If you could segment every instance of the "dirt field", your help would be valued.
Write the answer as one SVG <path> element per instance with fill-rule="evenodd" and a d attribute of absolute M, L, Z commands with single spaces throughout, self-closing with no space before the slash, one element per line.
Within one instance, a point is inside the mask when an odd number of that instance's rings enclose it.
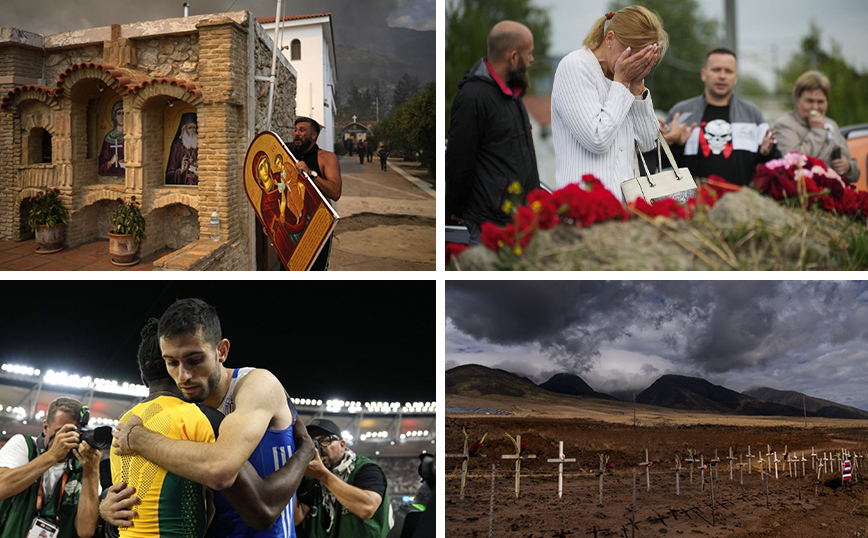
<path fill-rule="evenodd" d="M 472 444 L 488 433 L 482 458 L 472 458 L 463 501 L 459 497 L 462 458 L 447 458 L 445 480 L 447 537 L 488 537 L 489 527 L 492 469 L 495 465 L 493 537 L 646 537 L 667 535 L 761 537 L 868 537 L 868 487 L 857 472 L 858 481 L 841 487 L 840 472 L 828 473 L 819 482 L 810 462 L 811 449 L 830 452 L 843 448 L 864 453 L 868 448 L 868 422 L 821 419 L 810 419 L 806 430 L 803 419 L 711 415 L 637 406 L 638 427 L 632 427 L 632 405 L 588 399 L 577 407 L 499 398 L 474 405 L 509 410 L 514 416 L 457 415 L 446 412 L 446 445 L 448 454 L 460 453 L 463 443 L 462 427 L 466 428 Z M 690 481 L 690 465 L 685 463 L 680 476 L 681 495 L 675 495 L 674 454 L 686 459 L 688 448 L 696 449 L 709 459 L 717 448 L 720 458 L 725 458 L 731 445 L 736 457 L 747 454 L 747 445 L 751 445 L 751 454 L 766 453 L 768 444 L 781 460 L 785 449 L 806 452 L 807 477 L 787 477 L 786 466 L 780 463 L 778 480 L 770 476 L 767 509 L 765 489 L 756 458 L 750 474 L 745 466 L 742 486 L 737 465 L 730 480 L 728 460 L 722 459 L 714 486 L 714 515 L 712 511 L 710 477 L 707 471 L 704 492 L 698 464 Z M 514 448 L 503 433 L 520 434 L 528 455 L 536 455 L 536 459 L 522 461 L 520 498 L 515 498 L 515 462 L 499 458 L 504 454 L 514 454 Z M 564 455 L 578 460 L 564 465 L 564 495 L 558 500 L 558 465 L 544 460 L 557 457 L 559 441 L 564 441 Z M 604 478 L 603 506 L 599 506 L 599 453 L 607 453 L 614 468 Z M 644 460 L 646 447 L 654 464 L 650 469 L 651 491 L 646 491 L 645 468 L 635 466 Z M 634 467 L 637 472 L 635 527 L 631 529 Z M 470 399 L 447 397 L 447 406 L 472 404 Z"/>

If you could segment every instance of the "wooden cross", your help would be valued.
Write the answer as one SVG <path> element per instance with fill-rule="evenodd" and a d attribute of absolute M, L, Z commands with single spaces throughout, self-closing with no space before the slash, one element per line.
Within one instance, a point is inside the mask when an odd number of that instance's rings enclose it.
<path fill-rule="evenodd" d="M 462 465 L 461 483 L 460 492 L 460 499 L 463 500 L 466 480 L 470 456 L 469 449 L 469 441 L 467 432 L 465 428 L 462 428 L 464 436 L 463 452 L 460 454 L 446 454 L 445 458 L 454 458 L 458 457 L 463 458 Z M 485 437 L 485 435 L 480 443 L 484 442 Z M 484 457 L 486 456 L 479 454 L 478 457 Z"/>
<path fill-rule="evenodd" d="M 519 498 L 520 476 L 520 470 L 521 460 L 526 459 L 536 459 L 536 455 L 521 455 L 521 436 L 517 435 L 514 441 L 516 448 L 516 455 L 502 455 L 502 459 L 516 459 L 515 467 L 516 469 L 515 482 L 515 490 L 516 498 Z"/>
<path fill-rule="evenodd" d="M 700 454 L 700 458 L 701 480 L 701 490 L 704 491 L 705 481 L 705 471 L 706 467 L 704 463 L 704 456 Z"/>
<path fill-rule="evenodd" d="M 812 463 L 812 469 L 813 471 L 816 467 L 815 466 L 815 460 L 817 459 L 817 455 L 815 452 L 814 447 L 812 447 L 811 459 Z"/>
<path fill-rule="evenodd" d="M 750 463 L 747 464 L 743 463 L 743 454 L 740 454 L 739 460 L 739 464 L 737 464 L 740 468 L 740 484 L 743 485 L 743 467 L 746 465 L 750 465 Z"/>
<path fill-rule="evenodd" d="M 752 458 L 756 457 L 755 456 L 751 454 L 751 448 L 749 444 L 748 448 L 748 452 L 747 457 L 749 461 L 748 464 L 749 471 L 749 475 L 751 474 L 752 462 Z"/>
<path fill-rule="evenodd" d="M 804 456 L 804 452 L 801 453 L 801 458 L 800 460 L 802 464 L 802 477 L 806 476 L 805 475 L 806 469 L 805 463 L 807 462 L 807 460 Z"/>
<path fill-rule="evenodd" d="M 684 461 L 690 463 L 690 483 L 692 484 L 693 477 L 693 473 L 694 463 L 698 460 L 695 460 L 695 454 L 693 449 L 688 449 L 688 455 L 689 457 Z"/>
<path fill-rule="evenodd" d="M 609 456 L 604 456 L 604 454 L 600 454 L 599 457 L 600 462 L 599 483 L 599 505 L 602 506 L 603 504 L 603 483 L 604 477 L 609 460 Z"/>
<path fill-rule="evenodd" d="M 638 464 L 638 466 L 646 466 L 646 490 L 650 492 L 650 468 L 653 464 L 649 457 L 649 452 L 646 447 L 646 460 Z"/>
<path fill-rule="evenodd" d="M 778 464 L 780 460 L 778 460 L 777 453 L 776 451 L 774 454 L 775 472 L 776 481 L 779 477 L 778 476 Z"/>
<path fill-rule="evenodd" d="M 559 463 L 559 484 L 558 488 L 559 498 L 562 498 L 563 482 L 563 463 L 569 463 L 577 461 L 575 458 L 566 458 L 563 449 L 563 441 L 559 441 L 559 458 L 549 459 L 548 458 L 547 462 L 552 463 Z"/>
<path fill-rule="evenodd" d="M 732 447 L 730 447 L 729 450 L 729 456 L 727 459 L 729 460 L 730 474 L 730 480 L 733 480 L 733 462 L 735 458 L 733 456 Z"/>
<path fill-rule="evenodd" d="M 676 485 L 676 495 L 680 495 L 680 478 L 681 462 L 680 458 L 676 452 L 675 457 L 675 466 L 674 471 L 675 469 Z"/>

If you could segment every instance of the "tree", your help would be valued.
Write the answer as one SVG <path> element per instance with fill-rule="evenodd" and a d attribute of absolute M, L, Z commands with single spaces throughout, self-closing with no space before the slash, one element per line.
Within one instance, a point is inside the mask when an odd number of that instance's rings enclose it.
<path fill-rule="evenodd" d="M 739 77 L 738 84 L 740 87 L 740 95 L 744 96 L 748 98 L 753 97 L 767 97 L 770 92 L 756 76 L 745 74 L 740 74 Z"/>
<path fill-rule="evenodd" d="M 697 96 L 704 91 L 704 85 L 700 78 L 700 71 L 704 64 L 706 52 L 723 44 L 718 33 L 719 24 L 716 20 L 702 17 L 696 0 L 647 0 L 641 3 L 656 12 L 661 18 L 669 36 L 669 49 L 661 64 L 655 68 L 645 82 L 646 86 L 651 90 L 655 108 L 666 111 L 679 101 Z M 609 7 L 610 11 L 617 11 L 636 2 L 618 0 L 611 3 Z"/>
<path fill-rule="evenodd" d="M 498 22 L 504 20 L 513 20 L 526 25 L 534 35 L 534 56 L 541 59 L 547 57 L 549 46 L 550 20 L 547 12 L 543 9 L 533 6 L 531 0 L 449 0 L 446 7 L 446 43 L 445 60 L 446 82 L 445 94 L 447 133 L 450 119 L 451 104 L 458 91 L 458 83 L 463 76 L 478 60 L 486 55 L 488 32 Z M 532 90 L 534 79 L 550 74 L 547 62 L 538 62 L 529 69 Z"/>
<path fill-rule="evenodd" d="M 804 72 L 812 69 L 820 71 L 829 78 L 831 87 L 827 112 L 827 116 L 833 119 L 841 125 L 868 122 L 868 74 L 861 74 L 845 62 L 841 53 L 840 45 L 833 41 L 832 52 L 826 52 L 821 47 L 821 34 L 819 28 L 812 22 L 809 34 L 802 40 L 801 51 L 793 55 L 780 73 L 781 87 L 779 93 L 791 96 L 797 79 Z"/>
<path fill-rule="evenodd" d="M 402 105 L 411 94 L 419 91 L 419 82 L 417 78 L 404 73 L 396 85 L 393 95 L 393 108 L 396 109 Z"/>
<path fill-rule="evenodd" d="M 374 139 L 383 142 L 391 152 L 402 152 L 406 158 L 418 153 L 420 162 L 428 169 L 432 176 L 435 174 L 436 154 L 436 84 L 432 81 L 426 85 L 422 91 L 409 95 L 401 106 L 396 108 L 373 128 Z"/>

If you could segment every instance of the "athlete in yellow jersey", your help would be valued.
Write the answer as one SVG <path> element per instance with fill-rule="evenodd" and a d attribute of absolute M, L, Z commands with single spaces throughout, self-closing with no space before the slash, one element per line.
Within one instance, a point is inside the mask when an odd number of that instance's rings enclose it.
<path fill-rule="evenodd" d="M 162 538 L 198 538 L 203 536 L 209 522 L 206 510 L 206 487 L 171 473 L 139 456 L 118 456 L 113 453 L 110 457 L 113 483 L 124 482 L 136 488 L 137 494 L 141 501 L 137 508 L 138 518 L 131 528 L 120 530 L 123 538 L 148 538 L 158 536 Z M 214 442 L 218 425 L 212 423 L 201 408 L 174 395 L 165 394 L 155 394 L 129 411 L 119 421 L 124 423 L 132 413 L 142 417 L 146 428 L 174 439 Z"/>
<path fill-rule="evenodd" d="M 212 493 L 205 486 L 174 474 L 138 455 L 117 455 L 113 450 L 110 456 L 113 486 L 99 510 L 106 521 L 119 527 L 121 538 L 202 538 L 213 515 Z M 133 415 L 141 417 L 145 428 L 173 439 L 214 443 L 223 414 L 208 406 L 189 403 L 181 398 L 180 391 L 168 373 L 161 355 L 157 335 L 157 320 L 152 318 L 144 328 L 138 354 L 138 360 L 143 380 L 150 390 L 148 398 L 125 413 L 119 422 L 124 423 Z M 221 492 L 250 526 L 256 529 L 269 529 L 291 499 L 314 453 L 314 446 L 306 431 L 296 430 L 296 451 L 281 469 L 262 480 L 249 462 L 243 467 L 234 484 Z M 125 485 L 135 489 L 136 496 L 128 499 L 120 506 L 113 500 Z"/>

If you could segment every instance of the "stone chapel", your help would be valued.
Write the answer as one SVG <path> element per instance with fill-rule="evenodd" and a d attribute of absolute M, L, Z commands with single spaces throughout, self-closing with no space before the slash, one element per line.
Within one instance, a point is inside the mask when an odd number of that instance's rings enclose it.
<path fill-rule="evenodd" d="M 266 244 L 244 192 L 242 170 L 246 149 L 256 133 L 265 130 L 273 41 L 251 13 L 242 11 L 150 21 L 73 31 L 45 36 L 13 28 L 0 28 L 0 239 L 19 241 L 33 236 L 26 224 L 30 197 L 41 190 L 58 188 L 69 213 L 66 244 L 69 248 L 108 236 L 109 218 L 119 198 L 127 201 L 136 196 L 146 221 L 147 240 L 139 247 L 142 258 L 167 247 L 173 251 L 154 262 L 154 270 L 254 270 L 261 263 Z M 271 129 L 291 144 L 295 117 L 297 74 L 282 54 L 277 54 L 278 64 Z M 212 240 L 209 219 L 216 208 L 220 219 L 218 240 Z"/>

